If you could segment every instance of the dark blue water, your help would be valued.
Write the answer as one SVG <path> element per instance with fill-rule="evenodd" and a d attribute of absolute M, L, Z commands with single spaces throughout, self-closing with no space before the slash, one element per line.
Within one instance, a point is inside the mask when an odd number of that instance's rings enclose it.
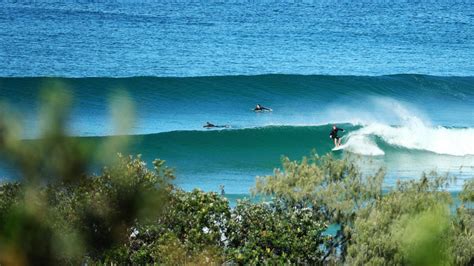
<path fill-rule="evenodd" d="M 103 77 L 128 76 L 203 76 L 275 73 L 291 74 L 370 75 L 409 73 L 439 75 L 474 75 L 474 3 L 470 1 L 303 1 L 294 4 L 283 1 L 203 1 L 145 1 L 141 3 L 129 1 L 23 1 L 1 0 L 0 5 L 0 76 L 69 76 L 84 77 L 99 76 Z"/>

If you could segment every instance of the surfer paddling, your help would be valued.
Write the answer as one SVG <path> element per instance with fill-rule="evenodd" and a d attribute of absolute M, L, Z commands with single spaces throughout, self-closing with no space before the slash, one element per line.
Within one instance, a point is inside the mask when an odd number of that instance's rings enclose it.
<path fill-rule="evenodd" d="M 329 136 L 330 138 L 334 140 L 335 149 L 336 148 L 338 148 L 341 144 L 341 139 L 338 135 L 338 131 L 340 131 L 344 132 L 344 129 L 340 128 L 339 128 L 334 124 L 332 128 L 332 130 Z"/>
<path fill-rule="evenodd" d="M 214 128 L 227 128 L 230 126 L 226 125 L 216 125 L 209 122 L 205 122 L 207 123 L 202 127 L 205 128 L 209 129 Z"/>
<path fill-rule="evenodd" d="M 270 108 L 265 107 L 259 104 L 258 103 L 254 109 L 254 111 L 272 111 L 272 109 Z"/>

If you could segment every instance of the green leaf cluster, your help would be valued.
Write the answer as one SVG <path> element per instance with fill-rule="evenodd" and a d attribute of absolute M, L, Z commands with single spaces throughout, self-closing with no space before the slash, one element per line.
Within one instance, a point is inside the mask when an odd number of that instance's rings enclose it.
<path fill-rule="evenodd" d="M 228 234 L 228 259 L 234 262 L 245 264 L 257 264 L 261 263 L 270 264 L 320 264 L 323 253 L 324 246 L 328 238 L 323 234 L 327 227 L 320 219 L 320 214 L 316 212 L 311 208 L 300 205 L 289 205 L 285 202 L 278 200 L 257 204 L 246 201 L 241 201 L 232 211 L 232 219 L 230 220 Z"/>
<path fill-rule="evenodd" d="M 457 208 L 453 207 L 453 197 L 446 189 L 450 179 L 446 176 L 440 176 L 435 173 L 425 174 L 419 180 L 401 181 L 394 187 L 382 192 L 383 168 L 370 175 L 363 175 L 357 166 L 358 158 L 348 157 L 341 160 L 336 160 L 330 156 L 319 157 L 313 154 L 310 158 L 305 157 L 300 161 L 291 161 L 287 158 L 282 159 L 282 169 L 276 169 L 274 175 L 257 178 L 256 192 L 279 199 L 308 206 L 321 213 L 320 222 L 339 224 L 340 228 L 327 243 L 326 254 L 322 257 L 323 263 L 358 265 L 471 265 L 474 261 L 474 211 L 472 207 L 474 180 L 465 180 L 463 191 L 458 195 L 463 204 Z"/>

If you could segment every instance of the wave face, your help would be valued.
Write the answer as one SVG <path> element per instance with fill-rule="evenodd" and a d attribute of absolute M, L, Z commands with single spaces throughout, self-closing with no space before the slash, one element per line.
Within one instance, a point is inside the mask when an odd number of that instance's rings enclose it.
<path fill-rule="evenodd" d="M 331 152 L 332 144 L 328 136 L 333 122 L 346 129 L 343 139 L 346 148 L 335 156 L 359 155 L 369 162 L 362 167 L 371 165 L 387 167 L 386 185 L 394 185 L 396 178 L 418 178 L 423 171 L 436 169 L 441 172 L 451 172 L 462 179 L 474 176 L 474 77 L 441 77 L 417 75 L 400 75 L 375 77 L 353 76 L 264 75 L 260 76 L 238 76 L 175 78 L 145 77 L 125 78 L 0 78 L 0 99 L 9 102 L 20 111 L 24 119 L 26 137 L 36 137 L 38 101 L 39 90 L 54 81 L 58 81 L 71 90 L 75 97 L 69 133 L 93 141 L 103 141 L 102 135 L 114 135 L 109 126 L 108 105 L 109 97 L 118 91 L 125 90 L 129 98 L 136 104 L 137 122 L 130 132 L 133 144 L 130 150 L 122 152 L 141 153 L 149 161 L 157 157 L 163 158 L 178 171 L 178 184 L 187 190 L 197 187 L 207 190 L 216 190 L 220 184 L 224 184 L 228 193 L 247 193 L 257 175 L 271 174 L 273 168 L 280 165 L 280 156 L 285 155 L 297 160 L 315 148 L 320 154 Z M 230 129 L 204 130 L 201 126 L 206 122 L 229 125 Z M 251 110 L 257 102 L 274 109 L 272 113 L 255 113 Z M 11 171 L 5 166 L 0 166 L 0 176 L 7 176 Z M 457 190 L 461 183 L 452 185 Z"/>
<path fill-rule="evenodd" d="M 32 136 L 37 124 L 38 95 L 41 88 L 46 88 L 54 81 L 58 81 L 71 90 L 75 97 L 75 105 L 72 113 L 71 134 L 83 136 L 109 135 L 114 133 L 107 127 L 109 120 L 108 105 L 110 96 L 124 89 L 136 105 L 137 113 L 137 122 L 132 129 L 131 134 L 142 134 L 180 130 L 199 130 L 206 121 L 218 124 L 227 124 L 234 128 L 244 128 L 274 125 L 318 125 L 332 123 L 349 122 L 355 124 L 365 124 L 377 122 L 387 125 L 404 125 L 407 116 L 415 116 L 429 124 L 460 127 L 474 127 L 474 77 L 440 77 L 417 75 L 400 75 L 375 77 L 353 76 L 261 75 L 263 76 L 235 76 L 180 78 L 141 77 L 131 78 L 0 78 L 0 99 L 7 101 L 19 108 L 26 122 L 27 135 Z M 274 112 L 258 114 L 251 111 L 257 102 L 273 108 Z M 423 136 L 422 132 L 416 132 L 416 136 Z"/>
<path fill-rule="evenodd" d="M 332 125 L 310 126 L 273 126 L 258 128 L 200 131 L 178 131 L 130 136 L 131 144 L 127 150 L 116 150 L 123 153 L 141 154 L 146 161 L 150 162 L 155 158 L 165 159 L 170 166 L 176 169 L 176 184 L 189 191 L 196 187 L 210 191 L 217 191 L 221 184 L 225 185 L 226 192 L 230 194 L 247 194 L 255 182 L 255 176 L 272 174 L 273 169 L 280 166 L 280 157 L 284 155 L 296 160 L 309 154 L 314 149 L 320 154 L 332 153 L 337 158 L 350 154 L 359 155 L 361 169 L 369 172 L 381 167 L 387 168 L 387 176 L 384 182 L 384 186 L 394 186 L 397 179 L 408 179 L 419 178 L 423 171 L 436 170 L 441 173 L 448 172 L 458 177 L 458 181 L 450 185 L 450 190 L 459 191 L 464 180 L 474 176 L 474 155 L 471 150 L 469 155 L 455 156 L 407 146 L 390 140 L 391 130 L 405 130 L 401 126 L 389 126 L 388 135 L 372 129 L 372 125 L 367 126 L 346 124 L 340 124 L 346 131 L 343 135 L 343 141 L 347 146 L 343 152 L 331 153 L 333 144 L 328 136 Z M 449 132 L 453 138 L 448 138 L 443 141 L 457 141 L 456 134 L 466 134 L 456 128 L 439 128 L 444 132 Z M 14 177 L 14 171 L 6 165 L 0 165 L 0 177 Z M 85 141 L 97 147 L 106 137 L 80 137 Z M 382 152 L 373 154 L 374 149 Z M 443 145 L 434 142 L 432 146 Z M 366 140 L 360 141 L 360 135 Z M 369 154 L 374 156 L 363 156 Z"/>
<path fill-rule="evenodd" d="M 385 167 L 387 171 L 386 186 L 393 186 L 397 179 L 410 179 L 420 177 L 423 171 L 437 170 L 441 173 L 448 172 L 458 177 L 458 182 L 451 185 L 450 189 L 458 190 L 466 178 L 472 178 L 474 174 L 474 154 L 472 149 L 468 155 L 460 156 L 449 155 L 444 152 L 438 153 L 418 147 L 414 149 L 410 146 L 390 140 L 391 132 L 387 134 L 372 130 L 372 125 L 365 126 L 346 124 L 340 124 L 345 130 L 343 137 L 343 143 L 347 143 L 348 147 L 342 152 L 331 153 L 333 144 L 329 138 L 331 125 L 311 126 L 273 126 L 258 128 L 205 131 L 176 131 L 145 135 L 133 136 L 130 150 L 121 152 L 140 153 L 148 162 L 157 157 L 167 160 L 168 164 L 177 169 L 177 184 L 186 189 L 197 187 L 207 190 L 217 190 L 220 184 L 224 184 L 228 193 L 237 194 L 248 193 L 249 188 L 253 186 L 257 175 L 266 175 L 271 174 L 273 169 L 280 166 L 280 159 L 282 155 L 288 156 L 292 159 L 299 159 L 303 156 L 308 155 L 314 149 L 320 154 L 332 153 L 335 157 L 345 156 L 351 153 L 355 155 L 366 155 L 375 149 L 383 152 L 372 156 L 360 156 L 362 170 L 371 171 L 379 167 Z M 457 142 L 456 135 L 465 133 L 456 128 L 441 128 L 442 132 L 449 132 L 453 138 L 443 140 Z M 386 126 L 395 131 L 404 130 L 402 126 Z M 372 143 L 368 144 L 358 140 L 358 136 L 363 136 Z M 93 137 L 86 139 L 99 142 L 104 137 Z M 432 143 L 432 146 L 444 145 L 444 143 Z"/>

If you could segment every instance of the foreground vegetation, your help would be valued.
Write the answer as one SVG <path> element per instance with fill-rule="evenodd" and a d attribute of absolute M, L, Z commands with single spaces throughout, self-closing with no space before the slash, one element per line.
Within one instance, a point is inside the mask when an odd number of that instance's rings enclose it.
<path fill-rule="evenodd" d="M 79 141 L 65 136 L 64 123 L 67 114 L 64 97 L 49 96 L 43 110 L 46 123 L 40 141 L 23 141 L 18 138 L 18 126 L 7 118 L 12 116 L 0 113 L 0 150 L 2 158 L 17 168 L 20 175 L 18 182 L 3 184 L 0 188 L 0 265 L 109 263 L 128 264 L 269 264 L 428 265 L 474 265 L 474 179 L 466 181 L 459 197 L 460 202 L 454 206 L 452 196 L 445 189 L 449 179 L 435 174 L 424 175 L 417 181 L 400 182 L 389 191 L 382 191 L 383 169 L 368 175 L 360 172 L 353 157 L 339 160 L 329 156 L 320 157 L 314 154 L 299 161 L 283 158 L 282 167 L 269 176 L 257 178 L 254 194 L 265 195 L 266 202 L 239 201 L 232 209 L 227 199 L 215 193 L 198 191 L 186 192 L 173 186 L 174 172 L 161 160 L 154 160 L 151 170 L 139 157 L 109 155 L 127 143 L 125 139 L 115 139 L 99 147 L 99 156 Z M 88 174 L 99 163 L 106 165 L 98 174 Z M 336 232 L 328 234 L 328 227 L 336 225 Z"/>
<path fill-rule="evenodd" d="M 219 194 L 199 191 L 185 192 L 168 184 L 173 176 L 160 159 L 154 162 L 155 171 L 148 170 L 139 158 L 120 156 L 117 164 L 110 168 L 105 168 L 101 175 L 84 177 L 79 181 L 72 183 L 61 182 L 35 187 L 21 183 L 7 183 L 0 187 L 0 260 L 2 264 L 28 264 L 40 262 L 50 264 L 101 262 L 128 264 L 158 263 L 163 264 L 213 264 L 232 263 L 242 264 L 275 263 L 318 264 L 322 263 L 360 265 L 412 264 L 419 265 L 471 265 L 474 257 L 474 213 L 468 202 L 473 200 L 472 180 L 466 183 L 460 197 L 465 202 L 452 213 L 449 207 L 452 199 L 449 193 L 440 190 L 446 179 L 424 177 L 420 180 L 401 183 L 393 190 L 381 195 L 380 188 L 367 183 L 353 174 L 351 163 L 327 157 L 315 158 L 316 163 L 284 161 L 285 172 L 278 172 L 273 176 L 259 179 L 257 190 L 275 197 L 270 201 L 258 203 L 241 201 L 232 209 L 227 200 Z M 329 235 L 324 233 L 330 223 L 338 223 L 341 227 L 335 235 Z M 313 179 L 321 173 L 322 180 Z M 329 169 L 338 169 L 333 174 Z"/>

